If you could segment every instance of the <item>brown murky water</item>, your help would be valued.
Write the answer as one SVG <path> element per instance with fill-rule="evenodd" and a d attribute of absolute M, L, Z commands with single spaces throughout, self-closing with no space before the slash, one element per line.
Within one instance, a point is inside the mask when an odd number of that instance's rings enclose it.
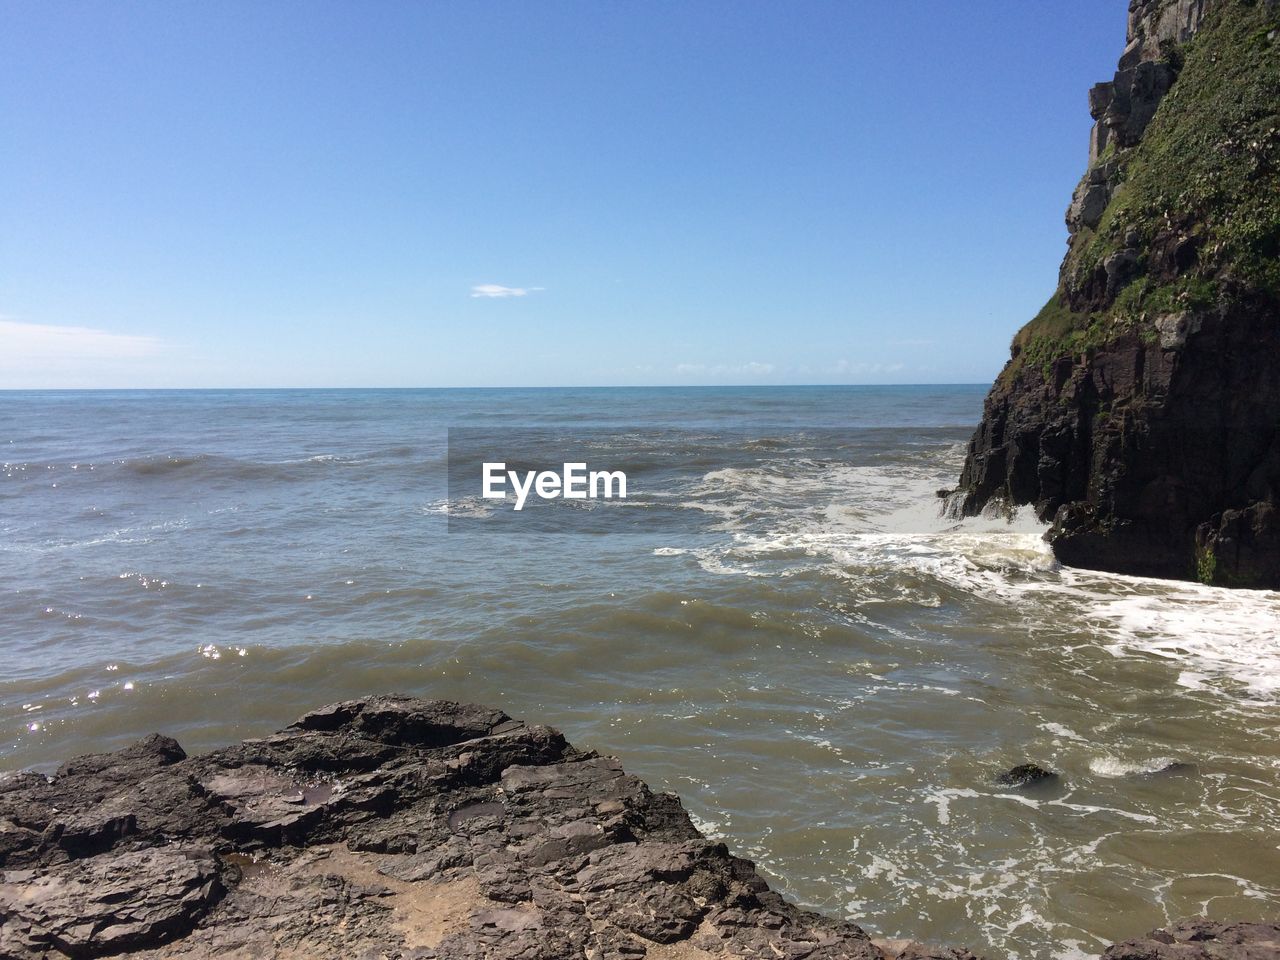
<path fill-rule="evenodd" d="M 1280 597 L 1061 570 L 1045 552 L 1034 524 L 941 519 L 932 491 L 954 481 L 959 451 L 982 397 L 976 388 L 867 392 L 567 392 L 537 399 L 542 417 L 590 410 L 599 422 L 745 427 L 768 420 L 768 459 L 711 461 L 683 490 L 691 525 L 650 536 L 478 538 L 444 532 L 439 474 L 443 425 L 480 422 L 528 398 L 460 392 L 177 395 L 167 403 L 124 395 L 17 395 L 0 410 L 7 459 L 0 498 L 3 767 L 49 767 L 78 752 L 118 746 L 155 729 L 173 733 L 191 750 L 274 729 L 321 702 L 386 690 L 481 701 L 562 727 L 575 743 L 613 753 L 654 785 L 678 791 L 701 826 L 760 864 L 788 895 L 882 933 L 966 944 L 996 957 L 1079 956 L 1182 915 L 1275 918 L 1280 903 Z M 997 786 L 995 774 L 1027 759 L 1061 772 L 1060 784 L 1029 792 Z M 829 451 L 795 439 L 787 424 L 854 425 L 858 443 Z"/>

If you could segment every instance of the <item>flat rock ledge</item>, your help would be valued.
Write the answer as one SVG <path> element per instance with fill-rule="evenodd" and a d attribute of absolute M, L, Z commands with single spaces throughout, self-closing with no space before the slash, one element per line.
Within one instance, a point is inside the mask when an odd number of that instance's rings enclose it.
<path fill-rule="evenodd" d="M 82 958 L 121 955 L 159 958 L 545 960 L 691 960 L 728 957 L 779 960 L 974 960 L 969 951 L 872 939 L 856 925 L 798 909 L 770 890 L 751 864 L 698 833 L 675 795 L 655 793 L 612 758 L 577 750 L 552 728 L 522 723 L 488 707 L 403 697 L 374 697 L 324 706 L 275 735 L 189 758 L 176 741 L 156 734 L 116 753 L 79 757 L 50 777 L 30 772 L 0 776 L 0 958 Z M 1257 960 L 1280 957 L 1280 927 L 1199 923 L 1180 926 L 1108 949 L 1107 960 Z"/>

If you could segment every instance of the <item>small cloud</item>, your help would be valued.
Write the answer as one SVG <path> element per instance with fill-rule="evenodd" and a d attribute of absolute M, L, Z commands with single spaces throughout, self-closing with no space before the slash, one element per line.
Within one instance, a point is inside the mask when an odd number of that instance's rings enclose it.
<path fill-rule="evenodd" d="M 701 363 L 680 363 L 675 366 L 675 373 L 682 375 L 692 375 L 703 374 L 720 378 L 735 376 L 766 376 L 775 372 L 776 368 L 774 364 L 753 362 L 738 364 L 719 364 L 709 365 Z"/>
<path fill-rule="evenodd" d="M 114 333 L 89 327 L 40 324 L 13 320 L 0 316 L 0 388 L 32 388 L 89 387 L 135 383 L 154 372 L 168 352 L 168 345 L 153 337 Z"/>
<path fill-rule="evenodd" d="M 153 356 L 163 347 L 160 341 L 151 337 L 118 334 L 92 328 L 38 324 L 0 319 L 0 354 L 9 365 L 75 359 L 132 359 Z"/>
<path fill-rule="evenodd" d="M 900 362 L 885 363 L 879 362 L 851 362 L 846 359 L 839 359 L 828 372 L 840 375 L 879 375 L 889 373 L 896 373 L 905 369 L 905 365 Z"/>
<path fill-rule="evenodd" d="M 470 296 L 474 298 L 500 298 L 523 297 L 531 293 L 540 291 L 545 288 L 539 287 L 524 288 L 507 286 L 496 284 L 483 284 L 472 286 Z"/>

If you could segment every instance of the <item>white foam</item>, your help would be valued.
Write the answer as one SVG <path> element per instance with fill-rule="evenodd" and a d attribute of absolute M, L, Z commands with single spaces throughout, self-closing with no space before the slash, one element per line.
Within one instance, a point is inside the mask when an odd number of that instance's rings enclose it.
<path fill-rule="evenodd" d="M 1174 762 L 1171 758 L 1165 757 L 1144 761 L 1126 761 L 1111 756 L 1093 757 L 1089 762 L 1090 770 L 1100 776 L 1111 778 L 1122 777 L 1138 774 L 1152 773 L 1164 769 Z"/>
<path fill-rule="evenodd" d="M 732 468 L 706 473 L 686 505 L 716 515 L 719 529 L 733 534 L 731 546 L 697 551 L 700 564 L 710 573 L 743 576 L 788 576 L 817 569 L 848 580 L 863 594 L 858 601 L 906 600 L 924 606 L 938 606 L 941 598 L 924 586 L 930 578 L 959 592 L 1012 608 L 1032 633 L 1061 632 L 1065 626 L 1085 627 L 1092 641 L 1119 657 L 1158 657 L 1177 664 L 1176 683 L 1190 690 L 1247 694 L 1267 700 L 1280 700 L 1280 591 L 1243 591 L 1062 568 L 1043 539 L 1045 528 L 1025 506 L 1012 514 L 956 520 L 945 515 L 935 491 L 955 477 L 964 450 L 955 447 L 942 458 L 910 464 L 853 466 L 794 461 L 783 467 Z M 888 568 L 921 574 L 892 596 L 885 596 L 883 578 L 868 586 L 868 574 Z"/>
<path fill-rule="evenodd" d="M 423 507 L 422 512 L 464 518 L 486 518 L 493 515 L 494 509 L 491 505 L 476 497 L 467 497 L 453 500 L 443 499 L 431 502 Z"/>
<path fill-rule="evenodd" d="M 1110 649 L 1119 656 L 1137 652 L 1185 663 L 1179 682 L 1190 689 L 1206 689 L 1224 676 L 1255 695 L 1273 698 L 1280 694 L 1280 595 L 1274 591 L 1239 591 L 1196 584 L 1114 577 L 1067 570 L 1064 579 L 1110 590 L 1097 590 L 1085 612 L 1109 628 Z"/>
<path fill-rule="evenodd" d="M 1039 723 L 1039 728 L 1055 736 L 1070 740 L 1081 742 L 1089 742 L 1084 738 L 1067 726 L 1054 722 Z"/>

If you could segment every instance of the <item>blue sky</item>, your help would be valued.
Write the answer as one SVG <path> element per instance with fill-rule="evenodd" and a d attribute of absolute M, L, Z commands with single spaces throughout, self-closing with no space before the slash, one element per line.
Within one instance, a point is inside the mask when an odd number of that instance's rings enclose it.
<path fill-rule="evenodd" d="M 5 0 L 0 53 L 0 387 L 406 386 L 944 382 L 987 382 L 1001 367 L 1011 335 L 1051 294 L 1065 241 L 1062 214 L 1087 159 L 1087 87 L 1109 77 L 1124 40 L 1125 0 L 947 2 L 890 0 L 698 2 L 16 3 Z"/>

